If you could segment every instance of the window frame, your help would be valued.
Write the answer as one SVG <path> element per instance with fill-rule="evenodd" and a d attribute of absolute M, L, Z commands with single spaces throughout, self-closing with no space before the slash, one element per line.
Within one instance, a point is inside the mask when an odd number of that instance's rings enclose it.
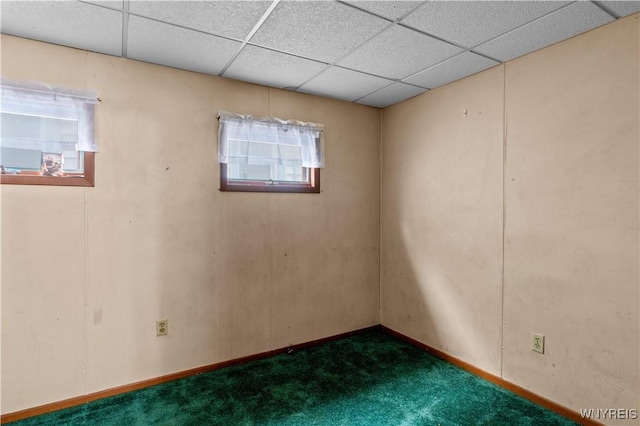
<path fill-rule="evenodd" d="M 42 175 L 37 171 L 22 171 L 17 174 L 0 174 L 0 184 L 29 185 L 69 186 L 88 187 L 95 187 L 95 153 L 90 151 L 82 151 L 84 156 L 84 173 L 66 173 L 62 176 L 46 176 Z"/>
<path fill-rule="evenodd" d="M 251 115 L 237 114 L 225 111 L 218 111 L 218 162 L 220 173 L 220 191 L 227 192 L 296 193 L 320 193 L 320 169 L 324 167 L 324 124 L 305 122 L 290 119 L 286 120 L 274 117 L 255 117 Z M 245 155 L 239 152 L 233 156 L 230 145 L 231 140 L 248 142 L 252 141 L 279 145 L 283 136 L 282 145 L 301 146 L 299 166 L 308 180 L 307 182 L 286 180 L 292 176 L 270 172 L 270 176 L 282 179 L 255 179 L 256 175 L 251 179 L 241 179 L 228 164 L 234 158 L 242 159 L 246 158 L 247 164 L 251 164 L 248 151 Z M 279 133 L 289 131 L 291 125 L 294 130 L 290 136 Z M 278 154 L 273 158 L 283 160 L 278 147 Z M 296 171 L 294 179 L 299 178 Z M 256 154 L 255 158 L 263 158 Z"/>
<path fill-rule="evenodd" d="M 309 182 L 301 182 L 271 181 L 271 182 L 251 180 L 240 180 L 228 179 L 228 175 L 227 171 L 228 163 L 219 163 L 220 169 L 220 191 L 225 192 L 247 192 L 290 193 L 320 193 L 320 168 L 303 168 L 308 170 Z"/>
<path fill-rule="evenodd" d="M 75 89 L 58 86 L 52 86 L 45 83 L 34 81 L 16 81 L 2 77 L 0 84 L 0 94 L 3 98 L 1 112 L 10 114 L 72 120 L 77 121 L 78 125 L 78 137 L 75 145 L 75 151 L 82 156 L 83 171 L 63 171 L 61 176 L 51 176 L 43 175 L 41 162 L 40 170 L 32 169 L 22 170 L 17 166 L 18 173 L 0 173 L 0 184 L 95 187 L 95 154 L 98 150 L 98 145 L 95 139 L 95 124 L 96 104 L 101 101 L 96 91 Z"/>

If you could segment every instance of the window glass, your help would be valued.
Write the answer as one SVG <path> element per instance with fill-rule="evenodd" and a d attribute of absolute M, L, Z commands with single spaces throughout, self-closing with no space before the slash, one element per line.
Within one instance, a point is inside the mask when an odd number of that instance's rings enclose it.
<path fill-rule="evenodd" d="M 0 169 L 2 173 L 2 183 L 86 186 L 93 186 L 93 152 L 97 151 L 97 144 L 94 137 L 95 105 L 97 98 L 92 92 L 55 88 L 42 83 L 30 82 L 12 82 L 3 79 L 0 96 Z M 64 178 L 88 178 L 83 181 L 76 180 L 63 183 Z M 38 180 L 37 177 L 47 177 Z M 51 178 L 62 179 L 57 181 Z"/>
<path fill-rule="evenodd" d="M 78 138 L 78 120 L 63 119 L 14 114 L 10 113 L 1 113 L 0 131 L 1 135 L 0 158 L 6 172 L 18 172 L 22 170 L 40 170 L 44 155 L 52 153 L 60 155 L 63 162 L 63 170 L 66 172 L 83 173 L 83 153 L 76 150 Z"/>

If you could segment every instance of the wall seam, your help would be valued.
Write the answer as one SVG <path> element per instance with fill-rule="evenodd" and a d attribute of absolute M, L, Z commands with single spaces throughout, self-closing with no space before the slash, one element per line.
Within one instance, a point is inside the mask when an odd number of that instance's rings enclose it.
<path fill-rule="evenodd" d="M 506 199 L 507 145 L 507 137 L 508 129 L 506 103 L 506 64 L 503 64 L 503 91 L 502 95 L 503 121 L 503 138 L 502 142 L 503 146 L 502 195 L 502 242 L 501 265 L 501 336 L 500 359 L 500 378 L 504 379 L 503 369 L 504 365 L 505 333 L 505 250 L 506 228 Z"/>
<path fill-rule="evenodd" d="M 271 208 L 271 194 L 266 193 L 268 202 L 267 211 L 267 222 L 268 244 L 268 271 L 269 269 L 268 278 L 269 300 L 269 311 L 268 334 L 268 345 L 269 349 L 273 349 L 272 332 L 272 315 L 273 299 L 272 295 L 273 293 L 272 288 L 273 260 L 272 253 L 273 239 L 271 223 L 272 221 Z M 271 118 L 270 97 L 271 88 L 267 87 L 267 116 Z"/>
<path fill-rule="evenodd" d="M 269 330 L 268 337 L 268 346 L 270 350 L 273 349 L 272 334 L 272 314 L 273 300 L 272 293 L 273 295 L 272 287 L 273 279 L 272 281 L 273 267 L 273 259 L 272 255 L 273 237 L 271 223 L 272 219 L 271 210 L 271 194 L 267 194 L 268 204 L 267 221 L 267 230 L 269 238 L 268 251 L 269 272 L 268 277 L 269 299 L 269 321 L 268 326 Z"/>
<path fill-rule="evenodd" d="M 83 302 L 83 346 L 82 369 L 84 388 L 85 395 L 89 393 L 87 368 L 88 352 L 88 322 L 87 318 L 88 312 L 87 308 L 88 302 L 89 275 L 88 270 L 88 252 L 89 248 L 88 239 L 88 206 L 87 199 L 88 189 L 85 187 L 83 195 L 83 207 L 84 212 L 83 223 L 83 248 L 82 252 L 83 282 L 84 295 Z"/>
<path fill-rule="evenodd" d="M 84 188 L 83 195 L 83 245 L 82 250 L 83 288 L 83 303 L 82 312 L 83 316 L 82 333 L 83 346 L 82 363 L 82 370 L 84 390 L 85 394 L 89 394 L 89 384 L 87 366 L 89 357 L 88 342 L 88 312 L 89 288 L 89 268 L 88 264 L 89 260 L 89 224 L 88 201 L 89 188 Z M 84 52 L 84 64 L 85 68 L 84 79 L 84 88 L 90 87 L 88 83 L 89 75 L 88 71 L 89 65 L 89 52 Z"/>
<path fill-rule="evenodd" d="M 378 211 L 379 229 L 378 238 L 379 242 L 378 251 L 378 314 L 377 316 L 378 324 L 382 325 L 382 199 L 383 197 L 382 192 L 383 152 L 382 154 L 383 132 L 383 110 L 380 110 L 379 115 L 379 144 L 378 148 L 379 154 L 379 165 L 378 188 L 379 202 Z"/>
<path fill-rule="evenodd" d="M 2 263 L 2 234 L 2 217 L 3 207 L 2 203 L 3 195 L 3 189 L 1 184 L 0 187 L 0 356 L 2 353 L 2 340 L 1 336 L 2 332 L 2 304 L 1 302 L 3 274 Z M 2 365 L 4 364 L 0 361 L 0 378 L 2 378 Z M 0 391 L 0 407 L 2 407 L 2 395 Z M 0 56 L 0 68 L 2 65 L 2 61 Z M 0 389 L 2 382 L 0 379 Z"/>

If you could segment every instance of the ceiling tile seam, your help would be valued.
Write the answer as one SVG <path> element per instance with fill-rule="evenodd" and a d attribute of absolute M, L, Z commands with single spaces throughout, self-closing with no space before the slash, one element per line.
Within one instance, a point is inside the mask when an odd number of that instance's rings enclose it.
<path fill-rule="evenodd" d="M 279 4 L 280 0 L 274 0 L 269 7 L 247 35 L 242 42 L 236 53 L 225 65 L 218 74 L 218 76 L 223 76 L 224 74 L 233 63 L 240 55 L 247 45 L 251 39 L 268 18 L 276 7 Z"/>
<path fill-rule="evenodd" d="M 362 74 L 377 78 L 383 79 L 388 81 L 392 84 L 400 81 L 400 80 L 379 75 L 370 73 L 369 72 L 361 71 L 346 67 L 338 65 L 332 64 L 328 64 L 326 68 L 323 69 L 309 78 L 304 82 L 296 87 L 290 89 L 297 91 L 303 87 L 303 86 L 327 71 L 332 68 L 338 68 L 349 71 L 355 72 L 359 74 Z"/>
<path fill-rule="evenodd" d="M 287 51 L 268 46 L 253 42 L 247 42 L 246 45 L 250 46 L 279 53 L 297 58 L 314 62 L 325 65 L 331 65 L 330 63 L 320 60 Z"/>
<path fill-rule="evenodd" d="M 431 90 L 436 87 L 428 87 L 415 84 L 405 81 L 406 80 L 414 77 L 424 72 L 432 69 L 452 60 L 457 57 L 465 53 L 470 52 L 476 54 L 478 53 L 467 50 L 456 54 L 435 64 L 405 77 L 397 81 L 405 84 L 409 84 L 414 86 L 423 88 Z M 480 55 L 492 60 L 498 62 L 493 66 L 498 65 L 503 62 L 498 60 L 497 60 L 487 56 L 488 55 Z M 472 73 L 468 76 L 473 75 Z"/>
<path fill-rule="evenodd" d="M 406 18 L 420 8 L 425 4 L 429 1 L 416 2 L 417 6 L 410 10 L 400 17 L 395 19 L 389 18 L 372 11 L 366 9 L 354 4 L 349 3 L 344 0 L 336 0 L 336 2 L 349 7 L 353 8 L 357 10 L 371 15 L 385 20 L 390 22 L 397 23 Z"/>
<path fill-rule="evenodd" d="M 355 103 L 356 103 L 367 97 L 372 95 L 385 89 L 393 85 L 393 84 L 400 83 L 406 85 L 415 87 L 427 91 L 432 89 L 425 88 L 411 83 L 408 83 L 400 81 L 395 81 L 390 84 L 378 89 L 371 92 L 353 101 Z"/>
<path fill-rule="evenodd" d="M 336 2 L 343 5 L 354 9 L 358 11 L 363 12 L 376 17 L 382 19 L 391 23 L 392 23 L 396 22 L 394 20 L 365 9 L 360 7 L 360 6 L 349 3 L 343 0 L 337 0 Z"/>
<path fill-rule="evenodd" d="M 431 88 L 427 88 L 413 83 L 401 81 L 397 81 L 396 83 L 401 83 L 405 85 L 412 86 L 416 88 L 422 89 L 431 90 Z"/>
<path fill-rule="evenodd" d="M 128 57 L 128 34 L 129 16 L 128 12 L 129 8 L 129 0 L 123 0 L 122 19 L 122 44 L 121 57 L 126 58 Z"/>
<path fill-rule="evenodd" d="M 382 34 L 394 28 L 398 24 L 395 22 L 391 22 L 391 23 L 374 34 L 366 40 L 362 42 L 346 53 L 331 63 L 331 65 L 335 65 L 365 45 L 381 35 Z"/>
<path fill-rule="evenodd" d="M 465 52 L 461 52 L 461 54 L 467 52 L 469 52 L 474 54 L 499 63 L 503 63 L 505 61 L 499 60 L 501 59 L 496 58 L 484 53 L 474 50 L 475 48 L 471 49 L 467 49 Z"/>
<path fill-rule="evenodd" d="M 383 90 L 397 83 L 398 82 L 392 82 L 392 83 L 373 91 L 365 95 L 360 97 L 353 101 L 351 102 L 355 103 L 367 97 Z"/>
<path fill-rule="evenodd" d="M 294 88 L 287 88 L 285 89 L 299 91 L 303 86 L 319 76 L 325 72 L 332 68 L 339 68 L 345 70 L 354 72 L 389 81 L 390 83 L 372 92 L 358 98 L 350 102 L 356 102 L 363 98 L 379 91 L 392 85 L 396 83 L 400 83 L 412 86 L 421 89 L 425 89 L 430 90 L 428 88 L 408 82 L 405 82 L 400 79 L 396 79 L 383 76 L 338 65 L 333 64 L 328 66 L 308 79 L 300 85 Z M 448 60 L 452 58 L 448 58 L 438 64 Z M 409 76 L 404 78 L 409 78 Z"/>
<path fill-rule="evenodd" d="M 395 22 L 386 20 L 390 23 L 375 34 L 352 49 L 344 55 L 329 63 L 329 66 L 311 77 L 296 87 L 294 90 L 298 90 L 303 86 L 326 71 L 333 66 L 337 66 L 336 64 L 369 42 L 377 37 L 381 34 L 397 25 Z M 387 77 L 384 77 L 359 71 L 356 71 L 362 73 L 371 75 L 377 77 L 384 78 L 388 80 L 394 80 Z M 341 67 L 342 68 L 351 70 L 349 68 Z"/>
<path fill-rule="evenodd" d="M 416 87 L 424 88 L 429 89 L 433 89 L 430 87 L 426 87 L 404 81 L 415 76 L 423 72 L 438 66 L 457 57 L 458 56 L 470 51 L 465 49 L 464 51 L 455 54 L 446 58 L 435 64 L 414 73 L 397 80 L 397 82 L 400 82 L 404 84 L 412 85 Z M 501 61 L 497 61 L 495 62 L 501 63 Z M 476 52 L 471 52 L 474 53 Z"/>
<path fill-rule="evenodd" d="M 502 63 L 497 63 L 487 68 L 486 68 L 473 72 L 469 74 L 465 74 L 464 76 L 456 78 L 456 79 L 440 85 L 431 87 L 419 86 L 413 84 L 414 86 L 426 88 L 428 90 L 433 90 L 444 85 L 456 82 L 461 80 L 475 75 L 492 68 L 504 64 Z M 400 81 L 404 84 L 412 84 L 404 81 Z M 409 78 L 411 77 L 406 77 Z"/>
<path fill-rule="evenodd" d="M 399 22 L 405 19 L 414 13 L 427 3 L 429 2 L 427 1 L 423 1 L 417 6 L 405 14 L 400 17 L 397 21 Z"/>
<path fill-rule="evenodd" d="M 349 71 L 352 71 L 357 73 L 379 78 L 393 82 L 398 82 L 401 80 L 400 79 L 388 77 L 377 74 L 369 73 L 371 72 L 362 71 L 344 66 L 335 64 L 331 66 Z"/>
<path fill-rule="evenodd" d="M 115 11 L 119 12 L 123 12 L 123 8 L 114 7 L 104 4 L 99 4 L 93 3 L 83 0 L 77 0 L 81 3 L 88 5 L 106 9 Z M 128 3 L 128 0 L 124 1 Z"/>
<path fill-rule="evenodd" d="M 206 35 L 224 39 L 228 40 L 242 43 L 244 39 L 239 39 L 234 37 L 218 34 L 182 25 L 165 21 L 137 13 L 126 10 L 124 13 L 128 14 L 128 15 L 159 23 L 170 26 L 194 32 Z M 110 10 L 115 10 L 114 8 Z"/>
<path fill-rule="evenodd" d="M 591 1 L 594 5 L 598 7 L 602 10 L 610 15 L 615 19 L 619 19 L 621 16 L 616 13 L 606 5 L 606 3 L 602 1 Z"/>
<path fill-rule="evenodd" d="M 466 46 L 456 43 L 441 37 L 419 29 L 410 26 L 402 22 L 399 22 L 398 25 L 404 28 L 421 34 L 437 40 L 451 45 L 458 48 L 465 50 L 469 50 L 470 48 Z"/>
<path fill-rule="evenodd" d="M 243 39 L 233 37 L 197 29 L 198 28 L 189 27 L 160 19 L 134 12 L 129 11 L 129 0 L 123 0 L 123 5 L 122 9 L 108 6 L 101 4 L 91 3 L 84 0 L 78 0 L 79 2 L 84 4 L 118 12 L 123 12 L 127 15 L 127 23 L 128 21 L 128 16 L 133 16 L 162 24 L 167 25 L 185 30 L 197 32 L 198 33 L 221 38 L 228 40 L 239 42 L 243 42 Z M 276 0 L 274 1 L 278 2 L 281 0 Z"/>
<path fill-rule="evenodd" d="M 333 65 L 329 64 L 327 64 L 324 68 L 297 86 L 291 88 L 292 90 L 297 91 L 305 85 L 327 71 L 333 67 Z"/>
<path fill-rule="evenodd" d="M 264 13 L 263 15 L 254 26 L 247 36 L 243 40 L 244 43 L 248 43 L 252 39 L 255 34 L 264 23 L 279 4 L 280 0 L 274 0 L 269 7 Z"/>
<path fill-rule="evenodd" d="M 571 6 L 576 3 L 578 3 L 577 1 L 573 1 L 552 11 L 551 11 L 519 26 L 496 36 L 488 39 L 470 48 L 471 51 L 485 44 L 495 40 L 504 36 L 515 32 L 525 27 L 543 19 L 564 9 Z M 498 62 L 504 62 L 503 60 Z"/>
<path fill-rule="evenodd" d="M 289 86 L 283 88 L 286 90 L 296 90 L 305 84 L 321 74 L 333 66 L 331 64 L 320 60 L 304 56 L 286 51 L 263 45 L 253 42 L 247 42 L 246 45 L 278 53 L 289 56 L 323 65 L 325 66 L 322 70 L 318 72 L 301 84 L 297 86 Z M 217 75 L 222 76 L 222 73 Z M 243 48 L 240 50 L 244 50 L 244 46 Z"/>
<path fill-rule="evenodd" d="M 497 62 L 501 63 L 502 61 L 496 58 L 490 56 L 486 54 L 475 51 L 474 49 L 482 44 L 486 42 L 486 41 L 478 45 L 471 48 L 451 41 L 435 35 L 425 31 L 414 28 L 405 24 L 401 22 L 398 22 L 398 25 L 408 30 L 410 30 L 429 37 L 439 41 L 453 46 L 464 50 L 458 54 L 469 52 L 478 55 Z M 448 58 L 440 62 L 441 63 L 451 58 Z M 418 72 L 425 71 L 422 70 Z"/>
<path fill-rule="evenodd" d="M 484 44 L 510 33 L 539 20 L 544 18 L 549 15 L 557 12 L 576 3 L 576 1 L 572 1 L 567 4 L 560 7 L 535 18 L 517 27 L 491 38 L 485 40 L 473 46 L 466 46 L 427 32 L 413 27 L 403 22 L 399 22 L 398 25 L 404 28 L 414 31 L 459 48 L 495 61 L 502 63 L 503 61 L 500 60 L 479 52 L 475 51 L 476 48 Z"/>
<path fill-rule="evenodd" d="M 408 12 L 400 18 L 394 21 L 384 17 L 339 0 L 338 2 L 352 7 L 359 10 L 381 18 L 394 23 L 389 26 L 382 29 L 379 33 L 374 35 L 366 41 L 331 64 L 331 65 L 335 65 L 353 52 L 385 31 L 389 30 L 393 25 L 393 24 L 398 25 L 406 29 L 429 37 L 456 47 L 483 57 L 501 63 L 502 61 L 483 53 L 477 52 L 473 50 L 476 46 L 470 48 L 459 44 L 427 32 L 414 28 L 403 23 L 401 21 L 409 16 L 419 9 L 425 4 L 429 2 L 427 1 L 422 2 L 416 7 Z M 389 79 L 390 78 L 380 76 L 380 77 Z M 443 62 L 451 58 L 446 58 Z M 403 78 L 408 78 L 408 76 Z M 403 79 L 398 79 L 399 81 Z"/>

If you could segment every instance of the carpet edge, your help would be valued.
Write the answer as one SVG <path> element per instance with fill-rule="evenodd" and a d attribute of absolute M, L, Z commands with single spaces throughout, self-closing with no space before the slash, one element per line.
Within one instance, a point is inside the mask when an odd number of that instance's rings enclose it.
<path fill-rule="evenodd" d="M 295 351 L 323 344 L 348 337 L 372 331 L 382 331 L 379 325 L 371 326 L 297 344 L 215 363 L 136 382 L 75 397 L 0 415 L 0 424 L 6 424 L 80 405 L 101 399 L 126 393 L 191 376 L 267 358 L 282 354 L 292 350 Z"/>
<path fill-rule="evenodd" d="M 404 341 L 412 346 L 425 351 L 443 360 L 459 367 L 479 377 L 497 385 L 534 403 L 544 407 L 562 416 L 585 426 L 604 426 L 604 424 L 590 419 L 583 418 L 579 413 L 553 401 L 536 394 L 518 385 L 512 383 L 461 360 L 392 329 L 383 325 L 378 325 L 378 330 Z"/>

